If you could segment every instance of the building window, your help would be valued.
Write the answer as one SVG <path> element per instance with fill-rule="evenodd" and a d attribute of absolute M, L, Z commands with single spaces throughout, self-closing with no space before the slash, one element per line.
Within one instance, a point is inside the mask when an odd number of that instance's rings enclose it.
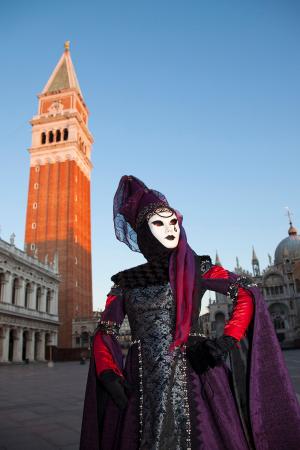
<path fill-rule="evenodd" d="M 51 291 L 49 290 L 47 291 L 46 302 L 46 311 L 49 315 L 50 312 L 51 298 Z"/>
<path fill-rule="evenodd" d="M 41 310 L 40 309 L 41 295 L 41 287 L 38 287 L 36 291 L 36 304 L 35 306 L 37 311 Z"/>
<path fill-rule="evenodd" d="M 37 205 L 38 206 L 36 201 L 35 203 L 34 201 L 33 205 L 33 209 L 37 209 Z"/>
<path fill-rule="evenodd" d="M 0 301 L 2 297 L 2 291 L 4 287 L 4 281 L 5 281 L 4 277 L 4 273 L 0 273 Z"/>
<path fill-rule="evenodd" d="M 56 132 L 56 140 L 57 142 L 61 141 L 61 131 L 58 129 Z"/>
<path fill-rule="evenodd" d="M 79 201 L 78 200 L 78 197 L 76 193 L 75 195 L 75 202 Z"/>
<path fill-rule="evenodd" d="M 17 301 L 17 294 L 18 280 L 16 277 L 13 282 L 12 291 L 12 304 L 15 305 Z"/>
<path fill-rule="evenodd" d="M 36 248 L 34 243 L 31 243 L 31 248 L 30 246 L 31 250 L 35 250 L 35 248 Z"/>
<path fill-rule="evenodd" d="M 63 131 L 63 139 L 64 141 L 68 140 L 68 130 L 66 127 Z"/>
<path fill-rule="evenodd" d="M 78 183 L 78 178 L 76 174 L 75 179 L 75 183 Z"/>
<path fill-rule="evenodd" d="M 78 238 L 76 234 L 75 236 L 75 243 L 79 242 L 78 241 Z"/>
<path fill-rule="evenodd" d="M 25 308 L 28 308 L 29 304 L 29 300 L 30 288 L 30 283 L 28 283 L 26 284 L 25 293 L 25 297 L 24 304 Z"/>
<path fill-rule="evenodd" d="M 78 260 L 76 256 L 75 257 L 75 265 L 79 264 L 78 263 Z"/>
<path fill-rule="evenodd" d="M 46 142 L 46 134 L 44 131 L 41 135 L 41 143 L 43 146 Z"/>
<path fill-rule="evenodd" d="M 34 183 L 34 188 L 36 191 L 39 187 L 39 184 L 38 183 Z"/>
<path fill-rule="evenodd" d="M 40 166 L 38 165 L 36 166 L 35 167 L 35 172 L 39 172 L 40 170 Z"/>
<path fill-rule="evenodd" d="M 89 336 L 88 332 L 82 332 L 81 337 L 81 346 L 84 347 L 88 347 L 89 343 Z"/>
<path fill-rule="evenodd" d="M 78 281 L 76 279 L 75 286 L 76 287 L 78 287 Z"/>
<path fill-rule="evenodd" d="M 36 223 L 32 223 L 32 229 L 36 229 Z"/>
<path fill-rule="evenodd" d="M 78 220 L 77 214 L 76 213 L 74 219 L 76 223 Z"/>
<path fill-rule="evenodd" d="M 54 141 L 54 135 L 53 131 L 50 131 L 49 134 L 49 143 L 53 143 Z"/>

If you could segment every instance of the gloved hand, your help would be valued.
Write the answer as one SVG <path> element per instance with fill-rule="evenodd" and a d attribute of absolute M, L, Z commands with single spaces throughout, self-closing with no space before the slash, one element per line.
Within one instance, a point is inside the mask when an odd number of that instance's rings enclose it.
<path fill-rule="evenodd" d="M 197 374 L 201 374 L 205 372 L 209 369 L 222 364 L 223 360 L 225 360 L 228 352 L 233 348 L 237 340 L 230 336 L 224 335 L 220 337 L 212 339 L 208 338 L 202 338 L 197 340 L 197 342 L 187 346 L 186 351 L 187 356 L 191 365 Z"/>
<path fill-rule="evenodd" d="M 226 335 L 222 335 L 221 337 L 213 339 L 209 339 L 205 342 L 205 346 L 210 355 L 211 359 L 212 359 L 212 363 L 210 363 L 210 367 L 213 367 L 222 363 L 222 361 L 226 359 L 228 353 L 234 346 L 237 341 L 234 337 Z"/>
<path fill-rule="evenodd" d="M 113 370 L 108 370 L 99 375 L 99 380 L 110 395 L 115 404 L 122 410 L 126 408 L 128 400 L 126 393 L 131 390 L 130 384 L 124 379 L 120 376 L 116 374 Z"/>

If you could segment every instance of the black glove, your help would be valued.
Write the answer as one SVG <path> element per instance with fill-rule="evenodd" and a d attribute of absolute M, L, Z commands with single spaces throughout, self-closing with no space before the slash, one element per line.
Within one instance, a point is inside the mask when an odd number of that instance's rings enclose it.
<path fill-rule="evenodd" d="M 188 343 L 186 349 L 186 354 L 189 361 L 192 367 L 196 373 L 201 374 L 207 371 L 210 367 L 209 362 L 213 363 L 213 360 L 209 361 L 210 357 L 209 353 L 204 345 L 207 340 L 207 338 L 200 337 L 202 338 L 192 339 L 189 338 Z"/>
<path fill-rule="evenodd" d="M 194 343 L 188 344 L 186 351 L 187 356 L 192 367 L 196 373 L 201 374 L 205 372 L 209 369 L 222 364 L 223 360 L 226 359 L 227 354 L 238 340 L 229 336 L 224 335 L 219 338 L 212 339 L 208 338 L 203 338 L 199 339 Z"/>
<path fill-rule="evenodd" d="M 99 380 L 110 395 L 115 404 L 122 410 L 126 408 L 128 400 L 126 393 L 131 390 L 130 384 L 120 376 L 116 374 L 113 370 L 108 370 L 99 375 Z"/>
<path fill-rule="evenodd" d="M 225 360 L 229 351 L 232 349 L 237 341 L 234 337 L 224 335 L 220 337 L 213 339 L 209 339 L 205 342 L 205 346 L 211 357 L 213 366 L 210 363 L 210 367 L 214 367 L 221 364 L 223 360 Z"/>

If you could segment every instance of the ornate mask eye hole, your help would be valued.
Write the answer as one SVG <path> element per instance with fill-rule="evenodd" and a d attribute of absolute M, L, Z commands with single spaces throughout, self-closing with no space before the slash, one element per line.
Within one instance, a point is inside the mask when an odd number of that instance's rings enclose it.
<path fill-rule="evenodd" d="M 160 220 L 156 220 L 152 222 L 152 224 L 159 227 L 163 226 L 163 222 Z"/>
<path fill-rule="evenodd" d="M 177 218 L 173 218 L 170 222 L 171 225 L 176 225 L 178 221 Z"/>

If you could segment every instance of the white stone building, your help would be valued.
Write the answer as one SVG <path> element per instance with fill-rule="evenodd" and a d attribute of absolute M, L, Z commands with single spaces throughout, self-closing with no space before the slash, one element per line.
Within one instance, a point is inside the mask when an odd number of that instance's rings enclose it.
<path fill-rule="evenodd" d="M 101 311 L 94 311 L 92 317 L 76 317 L 72 321 L 72 348 L 85 348 L 90 349 L 91 340 L 93 336 L 94 332 L 101 317 Z"/>
<path fill-rule="evenodd" d="M 11 235 L 10 243 L 0 239 L 0 363 L 31 361 L 44 361 L 49 358 L 49 347 L 57 345 L 57 336 L 59 323 L 58 314 L 58 297 L 59 279 L 57 263 L 51 264 L 39 262 L 37 258 L 28 256 L 25 252 L 15 247 L 14 240 L 15 235 Z"/>
<path fill-rule="evenodd" d="M 288 348 L 299 347 L 300 343 L 300 235 L 297 234 L 297 230 L 290 221 L 290 226 L 288 232 L 288 236 L 281 240 L 275 249 L 274 262 L 269 254 L 269 265 L 261 274 L 259 261 L 253 248 L 252 255 L 252 267 L 253 273 L 246 271 L 240 266 L 237 257 L 237 265 L 234 272 L 240 275 L 244 275 L 253 279 L 260 289 L 266 302 L 275 330 L 277 336 L 282 348 Z M 229 298 L 221 294 L 216 293 L 215 300 L 209 300 L 208 313 L 200 318 L 201 326 L 213 337 L 220 336 L 223 332 L 225 322 L 230 316 L 232 309 L 232 303 Z M 215 264 L 221 264 L 217 254 Z"/>

